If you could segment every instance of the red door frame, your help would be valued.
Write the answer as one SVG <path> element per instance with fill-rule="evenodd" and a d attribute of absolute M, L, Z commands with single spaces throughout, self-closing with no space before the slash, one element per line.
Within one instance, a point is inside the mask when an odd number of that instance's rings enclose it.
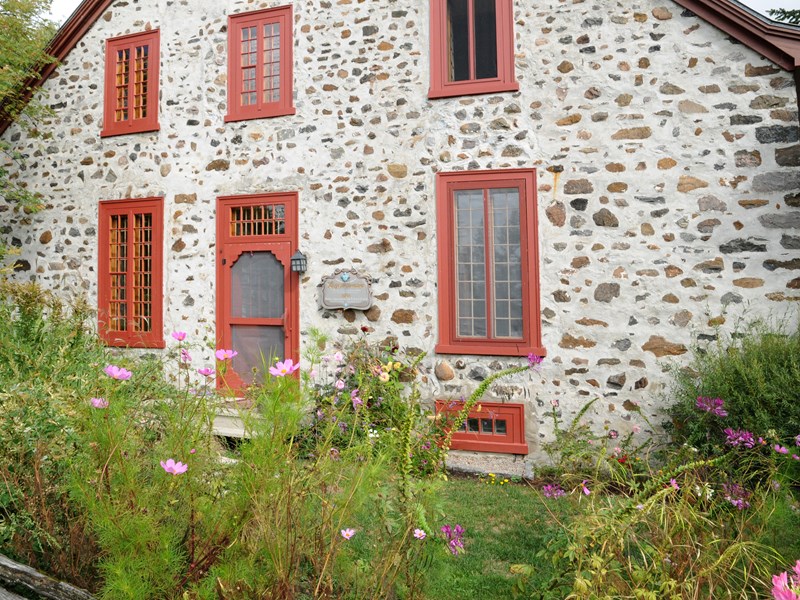
<path fill-rule="evenodd" d="M 230 290 L 226 284 L 226 271 L 242 253 L 253 251 L 271 251 L 285 267 L 284 290 L 285 358 L 292 358 L 295 362 L 299 361 L 299 275 L 291 272 L 290 256 L 298 249 L 298 192 L 282 192 L 261 194 L 218 197 L 217 203 L 216 298 L 216 330 L 217 348 L 232 349 L 231 321 Z M 231 208 L 236 207 L 247 207 L 284 204 L 284 232 L 280 234 L 234 236 L 231 231 Z M 217 378 L 217 388 L 229 387 L 238 392 L 243 388 L 243 381 L 229 368 L 225 380 Z M 273 319 L 247 319 L 254 325 L 273 325 Z"/>

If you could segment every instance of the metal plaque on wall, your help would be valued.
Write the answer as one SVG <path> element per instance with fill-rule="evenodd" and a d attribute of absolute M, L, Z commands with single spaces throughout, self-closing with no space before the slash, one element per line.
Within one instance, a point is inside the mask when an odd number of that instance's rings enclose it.
<path fill-rule="evenodd" d="M 324 309 L 336 309 L 341 308 L 346 309 L 367 310 L 373 305 L 373 300 L 371 287 L 372 279 L 368 276 L 359 274 L 355 269 L 346 270 L 338 269 L 331 275 L 324 276 L 321 283 L 320 302 Z"/>

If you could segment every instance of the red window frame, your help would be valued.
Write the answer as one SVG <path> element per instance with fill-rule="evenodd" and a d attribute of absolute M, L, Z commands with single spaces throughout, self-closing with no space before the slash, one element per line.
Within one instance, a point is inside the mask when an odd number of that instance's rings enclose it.
<path fill-rule="evenodd" d="M 525 408 L 523 404 L 481 402 L 469 413 L 467 424 L 459 424 L 460 429 L 453 432 L 450 448 L 454 450 L 469 450 L 473 451 L 517 454 L 524 455 L 528 454 L 528 447 L 525 436 L 524 423 Z M 436 400 L 436 413 L 451 418 L 458 415 L 462 406 L 462 402 L 453 402 L 445 400 Z M 495 434 L 497 420 L 505 421 L 506 427 L 506 435 Z M 465 426 L 472 420 L 476 420 L 479 429 L 478 433 L 467 432 Z M 484 425 L 487 420 L 492 420 L 492 433 L 484 432 Z"/>
<path fill-rule="evenodd" d="M 471 78 L 463 81 L 448 81 L 448 41 L 450 37 L 448 31 L 447 0 L 430 0 L 430 73 L 431 77 L 428 98 L 438 98 L 515 91 L 519 90 L 519 85 L 515 79 L 514 62 L 514 41 L 513 0 L 495 0 L 496 30 L 497 76 L 492 78 L 476 79 L 475 74 L 475 39 L 473 21 L 473 0 L 469 0 L 469 41 L 470 55 L 469 59 Z"/>
<path fill-rule="evenodd" d="M 111 200 L 99 202 L 98 261 L 98 329 L 101 339 L 110 346 L 149 348 L 164 348 L 163 319 L 163 197 L 150 197 L 139 199 Z M 137 324 L 137 313 L 146 312 L 146 318 L 150 323 L 149 328 L 143 331 Z M 137 228 L 137 218 L 141 216 L 143 225 L 148 224 L 144 219 L 149 215 L 149 227 Z M 149 245 L 136 235 L 138 228 L 140 236 L 150 234 Z M 118 327 L 114 321 L 124 319 L 124 327 Z M 125 262 L 120 264 L 120 256 Z"/>
<path fill-rule="evenodd" d="M 505 170 L 455 172 L 437 174 L 437 222 L 439 315 L 439 342 L 435 349 L 439 354 L 459 354 L 525 356 L 531 353 L 541 356 L 547 355 L 541 341 L 538 232 L 536 201 L 536 171 L 532 169 L 511 169 Z M 522 309 L 523 332 L 521 338 L 492 337 L 490 330 L 485 337 L 459 337 L 457 325 L 458 305 L 456 274 L 455 192 L 461 190 L 484 190 L 484 197 L 489 189 L 515 188 L 519 190 L 520 208 L 520 252 L 522 283 Z M 486 322 L 491 323 L 492 318 L 490 301 L 492 285 L 490 269 L 486 269 Z M 485 240 L 491 243 L 488 226 Z"/>
<path fill-rule="evenodd" d="M 292 5 L 232 15 L 228 18 L 228 112 L 224 119 L 227 122 L 282 116 L 295 114 L 293 103 L 293 18 Z M 278 71 L 279 75 L 279 101 L 264 101 L 264 88 L 260 86 L 257 90 L 252 90 L 256 97 L 255 104 L 243 106 L 240 101 L 245 91 L 245 81 L 242 75 L 243 67 L 243 32 L 245 28 L 255 28 L 257 33 L 255 59 L 256 82 L 263 82 L 265 70 L 264 52 L 265 38 L 263 34 L 264 25 L 278 24 L 280 33 Z"/>
<path fill-rule="evenodd" d="M 153 131 L 159 130 L 158 111 L 160 44 L 160 30 L 153 30 L 114 38 L 106 40 L 104 87 L 104 122 L 101 137 Z M 147 63 L 145 68 L 139 68 L 138 61 L 142 47 L 147 49 Z M 120 61 L 119 53 L 128 52 L 127 59 Z M 138 72 L 143 74 L 141 78 L 137 77 Z M 124 82 L 124 74 L 129 75 Z"/>

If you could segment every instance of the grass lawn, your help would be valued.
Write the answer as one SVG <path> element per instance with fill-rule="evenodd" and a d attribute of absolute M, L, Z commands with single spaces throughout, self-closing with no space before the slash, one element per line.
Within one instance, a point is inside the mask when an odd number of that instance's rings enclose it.
<path fill-rule="evenodd" d="M 578 512 L 571 500 L 563 499 L 557 501 L 544 499 L 539 492 L 528 485 L 511 483 L 503 485 L 482 483 L 478 478 L 466 478 L 456 477 L 447 482 L 441 489 L 446 520 L 450 525 L 460 524 L 466 528 L 465 539 L 466 553 L 450 560 L 439 562 L 429 576 L 428 597 L 442 599 L 480 598 L 484 600 L 511 598 L 514 580 L 509 571 L 510 566 L 517 563 L 538 564 L 537 571 L 530 583 L 534 585 L 548 581 L 552 573 L 549 561 L 534 558 L 536 553 L 544 548 L 558 526 L 546 509 L 543 502 L 561 517 L 568 518 Z"/>

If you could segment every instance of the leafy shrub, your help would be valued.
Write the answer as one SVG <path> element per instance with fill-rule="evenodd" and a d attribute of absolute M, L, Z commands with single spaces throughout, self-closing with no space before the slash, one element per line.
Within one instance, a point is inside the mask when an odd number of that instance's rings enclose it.
<path fill-rule="evenodd" d="M 708 454 L 719 448 L 725 438 L 724 428 L 742 429 L 783 440 L 792 438 L 800 433 L 800 331 L 786 332 L 784 327 L 771 328 L 760 322 L 749 326 L 740 334 L 719 340 L 708 347 L 696 346 L 693 350 L 693 359 L 688 368 L 676 370 L 674 392 L 677 403 L 669 410 L 673 423 L 672 433 L 676 441 L 685 442 Z M 724 421 L 707 412 L 697 412 L 696 408 L 698 397 L 721 398 L 728 414 Z"/>

